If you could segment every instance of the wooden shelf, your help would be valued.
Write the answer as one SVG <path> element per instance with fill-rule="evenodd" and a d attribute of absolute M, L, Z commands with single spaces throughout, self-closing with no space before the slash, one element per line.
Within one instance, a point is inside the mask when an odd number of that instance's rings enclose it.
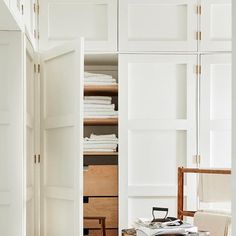
<path fill-rule="evenodd" d="M 104 126 L 109 125 L 107 126 L 112 125 L 118 125 L 118 118 L 85 118 L 84 121 L 84 125 L 87 126 Z"/>
<path fill-rule="evenodd" d="M 82 155 L 87 156 L 118 156 L 118 152 L 84 152 L 84 154 Z"/>
<path fill-rule="evenodd" d="M 94 95 L 92 94 L 101 95 L 113 95 L 117 96 L 118 94 L 118 85 L 101 85 L 103 86 L 99 85 L 85 85 L 84 88 L 84 94 L 87 95 Z"/>

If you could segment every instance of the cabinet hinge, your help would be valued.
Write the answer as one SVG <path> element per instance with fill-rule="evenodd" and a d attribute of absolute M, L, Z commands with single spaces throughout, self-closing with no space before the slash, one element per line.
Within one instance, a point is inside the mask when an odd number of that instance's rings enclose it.
<path fill-rule="evenodd" d="M 201 5 L 198 5 L 197 8 L 197 14 L 200 15 L 202 14 L 202 9 Z"/>
<path fill-rule="evenodd" d="M 34 3 L 33 8 L 33 10 L 35 14 L 39 14 L 39 4 Z"/>
<path fill-rule="evenodd" d="M 194 163 L 198 166 L 200 165 L 201 161 L 201 156 L 199 155 L 194 155 L 193 158 Z"/>
<path fill-rule="evenodd" d="M 41 161 L 41 157 L 39 153 L 38 158 L 38 163 L 42 162 Z"/>
<path fill-rule="evenodd" d="M 202 38 L 202 32 L 201 31 L 197 31 L 196 34 L 196 38 L 197 40 L 201 40 Z"/>
<path fill-rule="evenodd" d="M 41 69 L 41 67 L 39 63 L 38 65 L 38 73 L 40 73 Z"/>
<path fill-rule="evenodd" d="M 201 65 L 196 65 L 196 74 L 199 75 L 201 74 Z"/>
<path fill-rule="evenodd" d="M 37 161 L 37 157 L 38 156 L 34 155 L 34 162 L 36 165 Z"/>
<path fill-rule="evenodd" d="M 24 14 L 24 5 L 22 3 L 21 8 L 21 12 L 23 16 Z"/>

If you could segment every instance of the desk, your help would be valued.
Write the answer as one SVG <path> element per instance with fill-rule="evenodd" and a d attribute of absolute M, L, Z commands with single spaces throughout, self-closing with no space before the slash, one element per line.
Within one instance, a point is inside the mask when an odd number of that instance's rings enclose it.
<path fill-rule="evenodd" d="M 136 232 L 135 229 L 126 229 L 122 230 L 122 236 L 136 236 Z M 198 232 L 200 233 L 190 234 L 188 235 L 190 236 L 210 236 L 209 232 Z M 165 236 L 179 236 L 181 235 L 169 234 L 167 235 L 167 234 Z"/>

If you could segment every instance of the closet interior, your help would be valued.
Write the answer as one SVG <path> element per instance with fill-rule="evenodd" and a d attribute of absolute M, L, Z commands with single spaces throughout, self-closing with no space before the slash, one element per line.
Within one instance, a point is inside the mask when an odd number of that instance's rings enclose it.
<path fill-rule="evenodd" d="M 117 54 L 85 54 L 84 75 L 84 145 L 83 160 L 84 170 L 83 174 L 84 180 L 84 195 L 83 199 L 84 211 L 84 235 L 101 235 L 105 230 L 106 235 L 111 236 L 118 234 L 118 113 L 118 58 Z"/>

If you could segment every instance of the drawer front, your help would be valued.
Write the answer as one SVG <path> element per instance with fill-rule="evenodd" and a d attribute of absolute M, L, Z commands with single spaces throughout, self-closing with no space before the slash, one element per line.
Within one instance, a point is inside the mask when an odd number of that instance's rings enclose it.
<path fill-rule="evenodd" d="M 118 226 L 118 199 L 117 197 L 107 198 L 92 198 L 94 197 L 90 198 L 89 199 L 88 203 L 84 203 L 84 217 L 106 217 L 106 228 L 117 228 Z M 84 220 L 84 228 L 95 228 L 97 229 L 101 227 L 99 224 L 98 220 Z"/>
<path fill-rule="evenodd" d="M 106 229 L 106 236 L 118 236 L 118 230 L 116 229 Z M 92 230 L 90 229 L 88 233 L 88 236 L 102 236 L 102 231 L 100 230 Z"/>
<path fill-rule="evenodd" d="M 107 165 L 97 165 L 95 166 L 89 166 L 87 170 L 85 171 L 84 172 L 84 195 L 87 196 L 118 196 L 118 168 L 117 166 Z"/>

